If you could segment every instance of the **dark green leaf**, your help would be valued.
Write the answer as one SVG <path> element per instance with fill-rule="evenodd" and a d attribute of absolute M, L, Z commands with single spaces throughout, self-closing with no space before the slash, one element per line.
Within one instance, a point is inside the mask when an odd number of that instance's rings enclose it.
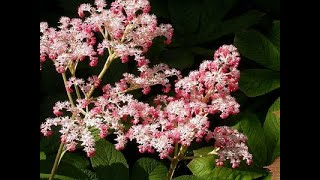
<path fill-rule="evenodd" d="M 215 22 L 211 22 L 206 25 L 206 27 L 201 30 L 202 31 L 195 36 L 194 35 L 194 40 L 192 40 L 192 36 L 190 42 L 193 42 L 193 44 L 198 44 L 208 42 L 210 42 L 221 37 L 225 35 L 231 34 L 247 28 L 250 27 L 255 24 L 262 18 L 264 14 L 258 11 L 253 10 L 246 13 L 242 15 L 224 21 L 213 23 Z M 211 21 L 211 19 L 207 17 L 209 22 L 210 19 Z"/>
<path fill-rule="evenodd" d="M 274 113 L 280 111 L 280 96 L 272 105 L 269 109 L 263 126 L 264 131 L 268 145 L 268 162 L 269 164 L 273 162 L 275 158 L 279 155 L 280 141 L 280 116 L 278 116 Z"/>
<path fill-rule="evenodd" d="M 253 163 L 261 167 L 265 165 L 267 160 L 267 147 L 264 132 L 261 126 L 260 120 L 258 118 L 255 114 L 249 113 L 243 113 L 240 117 L 240 119 L 234 127 L 247 136 L 248 140 L 248 142 L 249 152 L 252 153 L 253 157 Z"/>
<path fill-rule="evenodd" d="M 172 179 L 174 180 L 203 180 L 205 179 L 192 175 L 185 175 L 181 176 L 178 177 Z"/>
<path fill-rule="evenodd" d="M 96 172 L 99 179 L 113 179 L 126 180 L 129 178 L 129 174 L 128 165 L 125 158 L 121 152 L 116 150 L 113 144 L 112 144 L 104 139 L 101 139 L 96 142 L 96 151 L 94 156 L 90 158 L 92 165 Z"/>
<path fill-rule="evenodd" d="M 199 21 L 201 8 L 201 4 L 197 1 L 191 0 L 169 0 L 168 3 L 168 7 L 173 26 L 176 32 L 184 34 L 188 34 L 196 32 L 199 25 Z"/>
<path fill-rule="evenodd" d="M 154 159 L 148 158 L 142 158 L 135 162 L 132 170 L 132 174 L 130 177 L 131 180 L 159 180 L 166 179 L 167 173 L 167 168 L 160 162 Z"/>
<path fill-rule="evenodd" d="M 268 37 L 272 43 L 276 46 L 276 47 L 280 52 L 280 22 L 281 21 L 278 20 L 274 21 L 270 31 L 269 30 Z"/>
<path fill-rule="evenodd" d="M 276 144 L 276 145 L 272 154 L 272 158 L 271 159 L 273 160 L 277 158 L 279 155 L 280 157 L 280 136 L 279 139 Z"/>
<path fill-rule="evenodd" d="M 241 55 L 246 57 L 270 69 L 278 71 L 280 70 L 280 52 L 274 44 L 262 34 L 260 32 L 253 30 L 250 30 L 242 32 L 236 34 L 234 41 L 235 46 L 238 48 Z"/>
<path fill-rule="evenodd" d="M 268 175 L 260 179 L 263 180 L 271 180 L 272 176 L 272 174 L 268 174 Z"/>
<path fill-rule="evenodd" d="M 265 11 L 269 13 L 276 18 L 279 18 L 280 14 L 280 1 L 278 0 L 253 0 L 254 4 L 255 2 L 257 6 Z"/>
<path fill-rule="evenodd" d="M 89 167 L 90 166 L 90 162 L 89 161 L 86 157 L 83 156 L 85 155 L 78 153 L 74 153 L 66 152 L 61 160 L 61 162 L 65 162 L 74 166 L 75 167 L 79 168 L 80 169 L 85 169 Z"/>
<path fill-rule="evenodd" d="M 263 95 L 276 89 L 280 87 L 280 73 L 265 69 L 246 69 L 248 70 L 241 71 L 241 75 L 239 83 L 239 87 L 241 91 L 245 93 L 248 97 L 254 97 L 258 96 Z"/>
<path fill-rule="evenodd" d="M 88 176 L 80 169 L 68 163 L 64 162 L 61 161 L 58 167 L 56 174 L 59 175 L 66 176 L 75 179 L 88 179 Z M 40 172 L 46 174 L 50 174 L 53 164 L 54 160 L 54 156 L 50 156 L 52 157 L 47 157 L 47 160 L 41 160 L 40 163 Z"/>
<path fill-rule="evenodd" d="M 53 134 L 52 135 L 48 137 L 43 137 L 45 136 L 41 135 L 40 140 L 40 151 L 41 151 L 45 152 L 48 157 L 50 154 L 54 154 L 56 153 L 58 148 L 59 148 L 60 142 L 60 135 L 61 135 L 57 127 L 52 127 Z"/>
<path fill-rule="evenodd" d="M 54 179 L 59 180 L 74 180 L 74 178 L 69 177 L 61 175 L 56 174 L 54 177 Z M 40 179 L 47 179 L 45 180 L 49 179 L 50 175 L 51 174 L 40 173 Z"/>
<path fill-rule="evenodd" d="M 204 0 L 202 1 L 201 22 L 201 30 L 207 29 L 205 28 L 211 25 L 211 24 L 215 24 L 221 21 L 224 17 L 230 10 L 238 1 L 236 0 L 223 0 L 225 1 L 217 0 Z M 200 2 L 197 3 L 201 4 Z"/>
<path fill-rule="evenodd" d="M 194 56 L 191 52 L 184 48 L 180 48 L 176 49 L 171 49 L 167 51 L 163 54 L 163 62 L 169 65 L 170 67 L 179 69 L 180 70 L 190 67 L 194 64 Z"/>

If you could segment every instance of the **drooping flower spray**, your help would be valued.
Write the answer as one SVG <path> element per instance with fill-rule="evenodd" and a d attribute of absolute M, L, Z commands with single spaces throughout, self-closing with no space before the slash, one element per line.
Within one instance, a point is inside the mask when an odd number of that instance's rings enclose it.
<path fill-rule="evenodd" d="M 112 131 L 116 136 L 116 149 L 123 150 L 128 141 L 136 140 L 140 152 L 158 153 L 161 159 L 168 158 L 172 161 L 168 175 L 168 179 L 172 178 L 177 163 L 185 157 L 185 152 L 192 142 L 206 140 L 215 139 L 216 154 L 219 158 L 216 163 L 220 167 L 227 158 L 234 168 L 238 166 L 241 160 L 245 160 L 249 165 L 252 161 L 252 156 L 248 151 L 245 135 L 228 127 L 217 127 L 213 132 L 209 128 L 210 122 L 207 114 L 219 114 L 222 119 L 239 112 L 239 105 L 230 93 L 237 91 L 240 73 L 237 68 L 240 58 L 236 48 L 232 45 L 223 45 L 214 53 L 213 60 L 206 60 L 201 63 L 199 69 L 191 72 L 187 77 L 183 77 L 179 70 L 171 68 L 165 64 L 160 64 L 149 67 L 149 61 L 144 55 L 152 45 L 153 39 L 159 36 L 163 36 L 167 39 L 163 43 L 170 44 L 173 34 L 173 27 L 169 24 L 162 24 L 158 25 L 156 16 L 149 13 L 151 9 L 149 0 L 115 0 L 108 9 L 104 0 L 96 0 L 94 7 L 89 4 L 81 4 L 78 10 L 79 18 L 61 17 L 58 28 L 49 27 L 46 22 L 40 22 L 40 70 L 43 62 L 48 58 L 52 61 L 57 72 L 62 76 L 69 101 L 58 101 L 53 108 L 53 113 L 56 117 L 47 119 L 41 126 L 41 131 L 46 137 L 52 134 L 51 126 L 60 126 L 61 142 L 51 174 L 50 179 L 53 179 L 58 163 L 64 151 L 74 151 L 80 144 L 89 158 L 95 155 L 95 138 L 92 131 L 98 130 L 100 138 L 104 138 Z M 124 73 L 123 78 L 114 84 L 101 84 L 102 79 L 112 62 L 118 60 L 126 64 L 131 58 L 135 60 L 139 73 L 138 75 Z M 127 92 L 141 88 L 143 94 L 149 94 L 152 85 L 162 84 L 164 94 L 156 96 L 154 100 L 154 105 L 139 101 Z M 98 60 L 103 61 L 104 65 L 99 74 L 93 75 L 86 80 L 77 77 L 76 72 L 78 63 L 86 63 L 93 68 L 97 65 Z M 91 97 L 96 88 L 102 88 L 103 94 L 97 97 Z M 168 78 L 174 76 L 176 80 L 173 88 Z M 172 89 L 176 92 L 174 96 L 165 95 Z M 104 54 L 109 54 L 106 59 L 101 58 Z M 125 121 L 130 123 L 129 127 L 124 126 Z"/>

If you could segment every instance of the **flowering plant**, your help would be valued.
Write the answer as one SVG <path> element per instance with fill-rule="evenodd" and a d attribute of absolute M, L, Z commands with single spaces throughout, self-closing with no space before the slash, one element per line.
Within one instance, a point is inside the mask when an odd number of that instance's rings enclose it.
<path fill-rule="evenodd" d="M 172 41 L 174 29 L 170 24 L 159 24 L 156 15 L 150 14 L 151 6 L 149 0 L 117 0 L 107 5 L 104 0 L 95 0 L 94 5 L 88 4 L 79 5 L 78 12 L 79 18 L 60 17 L 58 28 L 49 27 L 48 23 L 40 22 L 40 71 L 46 60 L 52 61 L 57 73 L 61 74 L 68 99 L 57 101 L 53 107 L 53 113 L 55 117 L 46 119 L 41 125 L 41 133 L 45 136 L 53 135 L 53 128 L 57 126 L 61 142 L 49 178 L 54 179 L 59 164 L 65 153 L 79 150 L 83 150 L 87 157 L 91 159 L 93 167 L 98 166 L 96 161 L 104 161 L 101 157 L 101 151 L 108 145 L 107 138 L 113 135 L 114 147 L 113 152 L 119 153 L 124 150 L 129 142 L 136 143 L 139 153 L 149 153 L 158 155 L 160 159 L 168 159 L 170 163 L 169 168 L 162 178 L 172 179 L 179 161 L 202 158 L 215 158 L 213 166 L 225 166 L 227 161 L 233 169 L 240 166 L 242 161 L 248 165 L 252 164 L 253 157 L 248 148 L 246 135 L 229 126 L 212 126 L 212 117 L 218 115 L 221 119 L 225 119 L 240 112 L 240 106 L 231 93 L 238 91 L 240 54 L 234 45 L 223 45 L 216 50 L 210 60 L 203 60 L 197 69 L 184 76 L 182 72 L 163 63 L 153 64 L 145 55 L 150 49 L 155 39 L 165 37 L 163 43 L 169 45 Z M 122 78 L 114 83 L 104 83 L 103 79 L 111 64 L 119 60 L 124 64 L 133 62 L 137 68 L 136 73 L 123 72 Z M 199 143 L 203 141 L 211 144 L 210 151 L 191 156 L 187 153 L 193 143 Z M 140 101 L 131 92 L 141 91 L 144 95 L 150 94 L 154 86 L 162 86 L 162 92 L 154 96 L 152 102 Z M 93 68 L 99 68 L 98 63 L 104 64 L 98 74 L 91 74 L 84 78 L 77 75 L 80 64 L 86 64 Z M 94 93 L 99 89 L 101 94 Z M 112 153 L 107 157 L 114 158 Z M 98 178 L 105 179 L 100 174 Z"/>

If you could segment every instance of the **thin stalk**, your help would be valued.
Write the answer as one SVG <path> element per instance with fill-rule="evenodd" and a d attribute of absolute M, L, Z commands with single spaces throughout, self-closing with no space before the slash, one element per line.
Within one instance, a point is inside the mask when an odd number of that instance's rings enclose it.
<path fill-rule="evenodd" d="M 56 170 L 61 159 L 64 153 L 62 155 L 64 145 L 61 141 L 56 157 L 55 156 L 55 161 L 53 165 L 49 179 L 50 180 L 52 180 L 54 177 Z M 73 101 L 73 99 L 70 92 L 66 90 L 68 98 L 70 103 L 73 108 L 75 107 L 75 105 Z M 62 73 L 62 77 L 64 82 L 65 88 L 67 84 L 67 82 L 66 74 Z"/>
<path fill-rule="evenodd" d="M 176 156 L 172 159 L 171 163 L 167 176 L 167 180 L 171 180 L 175 171 L 176 168 L 179 161 L 183 159 L 184 156 L 187 149 L 187 146 L 182 145 L 177 156 Z"/>
<path fill-rule="evenodd" d="M 52 169 L 51 172 L 49 179 L 49 180 L 53 180 L 54 176 L 58 166 L 59 160 L 60 162 L 61 157 L 60 157 L 63 151 L 64 144 L 62 143 L 60 143 L 60 144 L 57 155 L 56 156 L 54 164 Z"/>
<path fill-rule="evenodd" d="M 115 54 L 111 54 L 107 59 L 107 60 L 102 70 L 98 76 L 98 79 L 101 80 L 104 75 L 112 62 L 116 57 L 116 55 Z M 95 88 L 96 87 L 92 86 L 86 97 L 86 99 L 89 99 L 92 95 L 95 89 Z"/>
<path fill-rule="evenodd" d="M 75 107 L 75 104 L 74 103 L 70 92 L 66 90 L 69 100 L 70 103 L 72 107 Z M 67 79 L 65 73 L 62 73 L 62 75 L 65 87 L 67 86 Z"/>

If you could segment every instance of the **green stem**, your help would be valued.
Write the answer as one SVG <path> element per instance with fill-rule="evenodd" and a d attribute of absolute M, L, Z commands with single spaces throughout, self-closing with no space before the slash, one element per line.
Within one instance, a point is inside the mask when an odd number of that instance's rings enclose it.
<path fill-rule="evenodd" d="M 69 102 L 70 102 L 72 107 L 75 107 L 75 104 L 74 103 L 70 92 L 66 90 L 69 100 Z M 67 81 L 66 74 L 64 73 L 62 73 L 62 75 L 65 87 L 65 89 L 67 85 Z"/>
<path fill-rule="evenodd" d="M 77 85 L 75 85 L 76 94 L 78 99 L 81 99 L 81 97 L 79 89 Z"/>
<path fill-rule="evenodd" d="M 52 171 L 51 169 L 51 173 L 49 179 L 49 180 L 53 180 L 54 176 L 58 166 L 59 162 L 61 158 L 62 157 L 60 157 L 63 151 L 64 144 L 62 143 L 60 143 L 60 144 L 57 155 L 56 156 L 53 166 Z"/>
<path fill-rule="evenodd" d="M 101 80 L 104 75 L 112 62 L 116 57 L 115 53 L 113 54 L 111 54 L 108 58 L 102 70 L 98 76 L 98 79 Z M 89 99 L 92 95 L 95 89 L 95 88 L 96 87 L 92 86 L 89 92 L 86 97 L 86 99 Z"/>
<path fill-rule="evenodd" d="M 63 149 L 64 145 L 65 144 L 61 143 L 60 144 L 57 154 L 55 158 L 55 161 L 52 169 L 51 172 L 49 179 L 50 180 L 52 180 L 54 178 L 55 172 L 62 157 L 64 153 L 63 154 Z M 70 92 L 66 90 L 69 100 L 70 103 L 72 107 L 75 107 L 72 97 Z M 67 82 L 66 74 L 62 73 L 62 77 L 64 82 L 65 88 L 67 84 Z"/>
<path fill-rule="evenodd" d="M 178 143 L 175 143 L 174 156 L 174 157 L 178 155 L 179 149 L 178 150 L 179 146 Z"/>
<path fill-rule="evenodd" d="M 175 171 L 176 168 L 179 161 L 183 159 L 184 156 L 187 149 L 187 146 L 182 145 L 180 149 L 178 155 L 174 156 L 174 157 L 171 162 L 171 163 L 167 176 L 167 180 L 171 180 Z"/>

